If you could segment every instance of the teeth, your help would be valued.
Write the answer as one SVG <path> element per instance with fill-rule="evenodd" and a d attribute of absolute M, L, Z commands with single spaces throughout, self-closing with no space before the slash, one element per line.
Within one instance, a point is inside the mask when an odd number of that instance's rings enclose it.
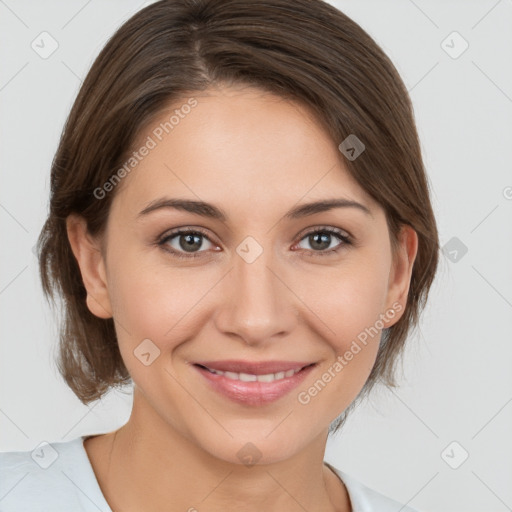
<path fill-rule="evenodd" d="M 240 381 L 251 382 L 257 381 L 257 376 L 255 375 L 243 373 L 240 373 L 238 377 Z"/>
<path fill-rule="evenodd" d="M 227 378 L 234 380 L 238 380 L 246 382 L 272 382 L 276 380 L 280 380 L 285 378 L 290 377 L 299 372 L 302 369 L 293 370 L 289 370 L 285 372 L 278 372 L 273 374 L 257 375 L 244 373 L 226 372 L 221 371 L 207 368 L 208 370 L 215 374 L 224 376 Z"/>

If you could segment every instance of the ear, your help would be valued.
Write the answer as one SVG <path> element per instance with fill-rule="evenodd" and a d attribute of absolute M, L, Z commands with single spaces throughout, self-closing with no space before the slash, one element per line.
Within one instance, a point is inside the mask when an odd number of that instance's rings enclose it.
<path fill-rule="evenodd" d="M 68 238 L 74 255 L 79 265 L 84 285 L 87 291 L 87 305 L 90 311 L 96 316 L 102 318 L 107 319 L 112 317 L 112 310 L 108 293 L 105 265 L 104 259 L 99 242 L 92 237 L 88 231 L 85 218 L 71 213 L 66 219 L 66 223 Z"/>
<path fill-rule="evenodd" d="M 405 311 L 414 262 L 416 258 L 418 247 L 418 237 L 416 232 L 410 225 L 402 225 L 401 229 L 398 235 L 398 245 L 390 274 L 388 285 L 388 293 L 386 301 L 386 312 L 393 310 L 394 314 L 385 315 L 385 327 L 390 327 L 398 321 Z"/>

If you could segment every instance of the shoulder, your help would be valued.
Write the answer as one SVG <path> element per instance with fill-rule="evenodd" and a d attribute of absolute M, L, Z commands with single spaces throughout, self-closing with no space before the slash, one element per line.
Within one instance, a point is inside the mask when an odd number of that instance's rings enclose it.
<path fill-rule="evenodd" d="M 97 482 L 83 446 L 83 438 L 80 437 L 66 442 L 41 443 L 33 450 L 0 452 L 0 508 L 2 512 L 15 512 L 28 511 L 35 512 L 51 510 L 55 512 L 63 511 L 93 511 L 111 512 L 104 508 L 97 494 Z"/>
<path fill-rule="evenodd" d="M 419 511 L 382 494 L 375 490 L 368 487 L 354 477 L 328 464 L 329 467 L 338 475 L 345 485 L 351 501 L 353 512 L 396 512 L 400 509 L 400 512 L 419 512 Z"/>

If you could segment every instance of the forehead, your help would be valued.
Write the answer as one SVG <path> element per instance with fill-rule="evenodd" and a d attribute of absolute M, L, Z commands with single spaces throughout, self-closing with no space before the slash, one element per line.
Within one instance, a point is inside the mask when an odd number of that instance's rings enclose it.
<path fill-rule="evenodd" d="M 224 87 L 198 92 L 174 102 L 159 113 L 140 133 L 134 146 L 135 151 L 145 145 L 151 148 L 124 179 L 114 202 L 129 209 L 135 215 L 149 202 L 165 195 L 176 197 L 206 200 L 211 203 L 222 204 L 224 210 L 234 209 L 240 215 L 257 211 L 279 211 L 280 204 L 293 205 L 303 199 L 324 199 L 328 197 L 344 197 L 374 206 L 373 201 L 349 174 L 336 144 L 310 110 L 302 104 L 250 87 Z"/>

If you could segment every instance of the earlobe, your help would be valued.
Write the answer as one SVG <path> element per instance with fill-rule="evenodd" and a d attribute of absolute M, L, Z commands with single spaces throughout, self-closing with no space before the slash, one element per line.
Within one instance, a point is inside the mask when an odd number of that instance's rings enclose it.
<path fill-rule="evenodd" d="M 398 241 L 399 245 L 396 252 L 395 259 L 389 281 L 388 290 L 388 295 L 386 303 L 387 311 L 393 310 L 392 319 L 385 327 L 390 327 L 398 321 L 404 313 L 410 286 L 414 262 L 416 258 L 418 247 L 418 237 L 416 232 L 410 225 L 403 225 L 398 236 Z"/>
<path fill-rule="evenodd" d="M 107 319 L 113 317 L 107 284 L 105 263 L 103 255 L 100 249 L 99 242 L 92 237 L 88 231 L 86 222 L 84 218 L 74 214 L 70 214 L 66 220 L 67 234 L 72 251 L 78 263 L 84 285 L 87 291 L 87 305 L 90 311 L 97 317 Z"/>

